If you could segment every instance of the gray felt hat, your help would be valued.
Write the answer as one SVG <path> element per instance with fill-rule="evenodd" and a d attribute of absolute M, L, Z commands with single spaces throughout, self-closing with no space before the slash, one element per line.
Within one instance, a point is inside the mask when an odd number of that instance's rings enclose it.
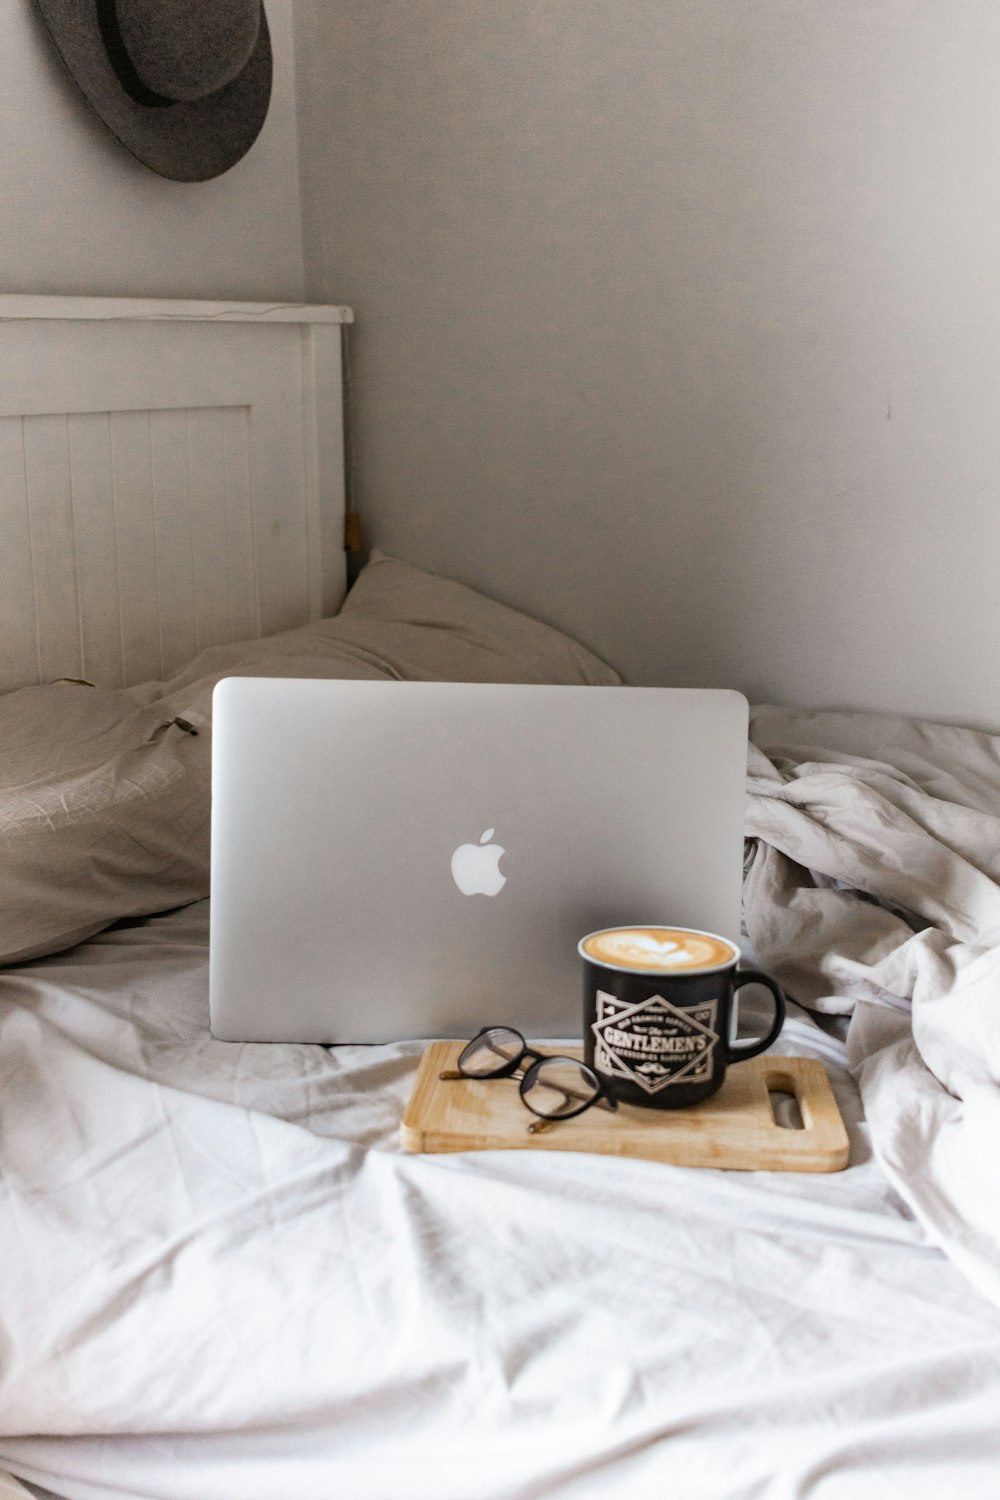
<path fill-rule="evenodd" d="M 203 181 L 223 173 L 248 151 L 263 125 L 271 95 L 272 50 L 262 0 L 35 0 L 57 48 L 86 99 L 116 137 L 144 164 L 164 177 L 180 181 Z"/>

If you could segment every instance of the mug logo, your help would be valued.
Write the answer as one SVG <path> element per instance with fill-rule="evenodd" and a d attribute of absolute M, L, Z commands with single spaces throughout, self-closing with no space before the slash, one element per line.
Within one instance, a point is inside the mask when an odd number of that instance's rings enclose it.
<path fill-rule="evenodd" d="M 481 835 L 478 844 L 466 843 L 456 848 L 451 859 L 451 873 L 457 887 L 465 895 L 481 894 L 494 897 L 506 883 L 506 876 L 499 871 L 499 860 L 506 851 L 498 843 L 490 842 L 496 829 L 490 827 Z"/>
<path fill-rule="evenodd" d="M 714 1049 L 719 1039 L 715 1027 L 718 1000 L 712 1000 L 689 1007 L 679 1007 L 657 994 L 637 1004 L 626 1003 L 599 989 L 597 993 L 597 1019 L 591 1028 L 595 1038 L 595 1067 L 600 1071 L 630 1080 L 651 1095 L 673 1084 L 702 1082 L 711 1078 Z"/>

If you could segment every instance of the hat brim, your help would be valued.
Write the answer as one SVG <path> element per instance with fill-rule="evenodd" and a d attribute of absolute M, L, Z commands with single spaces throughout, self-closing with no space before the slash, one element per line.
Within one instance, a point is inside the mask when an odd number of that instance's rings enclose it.
<path fill-rule="evenodd" d="M 271 42 L 263 5 L 257 43 L 245 67 L 231 83 L 204 99 L 157 106 L 137 103 L 125 90 L 106 53 L 94 0 L 35 0 L 56 47 L 79 89 L 110 131 L 140 162 L 168 179 L 191 182 L 208 180 L 228 170 L 248 152 L 263 126 L 270 100 L 273 68 Z"/>

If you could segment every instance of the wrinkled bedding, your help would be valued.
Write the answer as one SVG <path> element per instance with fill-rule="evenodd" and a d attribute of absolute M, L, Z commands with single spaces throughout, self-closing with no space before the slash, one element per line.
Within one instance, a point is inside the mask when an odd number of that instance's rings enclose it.
<path fill-rule="evenodd" d="M 822 1058 L 851 1133 L 851 1165 L 841 1174 L 725 1173 L 555 1152 L 405 1157 L 396 1130 L 422 1044 L 335 1048 L 222 1044 L 207 1034 L 207 903 L 111 928 L 72 950 L 0 973 L 0 1467 L 68 1500 L 333 1500 L 676 1497 L 680 1500 L 996 1499 L 1000 1469 L 1000 1332 L 996 1200 L 1000 758 L 988 736 L 895 720 L 759 709 L 752 716 L 745 886 L 748 954 L 781 977 L 794 1001 L 776 1050 Z"/>
<path fill-rule="evenodd" d="M 752 713 L 747 831 L 753 838 L 745 886 L 746 923 L 758 956 L 799 1000 L 815 1011 L 849 1014 L 848 1051 L 879 1160 L 888 1177 L 929 1233 L 991 1300 L 1000 1306 L 1000 738 L 959 728 L 881 716 L 797 712 L 763 707 Z"/>

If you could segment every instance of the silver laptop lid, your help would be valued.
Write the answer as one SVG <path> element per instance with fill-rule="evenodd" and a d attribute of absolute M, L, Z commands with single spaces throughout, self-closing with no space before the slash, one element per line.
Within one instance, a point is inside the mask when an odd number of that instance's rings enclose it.
<path fill-rule="evenodd" d="M 580 1038 L 581 1027 L 580 937 L 596 928 L 627 923 L 688 925 L 739 940 L 748 707 L 741 694 L 725 690 L 229 678 L 214 694 L 211 951 L 211 1029 L 222 1039 L 333 1043 L 470 1035 L 482 1024 L 508 1022 L 532 1037 Z"/>

